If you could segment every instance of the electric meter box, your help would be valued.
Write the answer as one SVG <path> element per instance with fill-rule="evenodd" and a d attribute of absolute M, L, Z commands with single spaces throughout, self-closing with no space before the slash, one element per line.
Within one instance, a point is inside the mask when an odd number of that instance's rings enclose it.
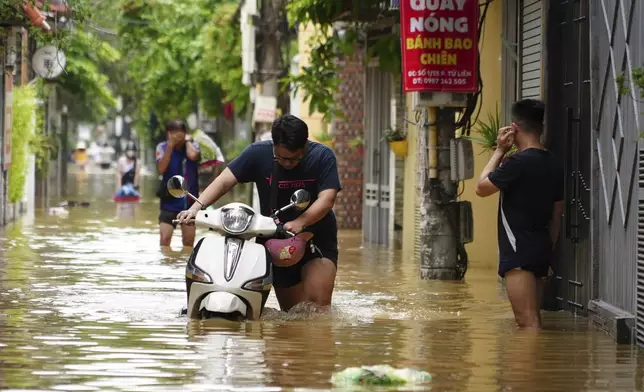
<path fill-rule="evenodd" d="M 457 138 L 450 140 L 450 160 L 451 180 L 455 182 L 471 179 L 474 177 L 474 158 L 472 141 L 464 138 Z"/>
<path fill-rule="evenodd" d="M 412 92 L 412 100 L 415 104 L 415 110 L 430 107 L 439 107 L 462 108 L 467 107 L 467 102 L 468 94 L 462 93 L 434 92 Z"/>
<path fill-rule="evenodd" d="M 459 235 L 461 243 L 466 244 L 472 243 L 474 238 L 473 225 L 473 215 L 472 206 L 471 202 L 467 201 L 462 201 L 457 203 L 458 216 L 459 226 Z"/>

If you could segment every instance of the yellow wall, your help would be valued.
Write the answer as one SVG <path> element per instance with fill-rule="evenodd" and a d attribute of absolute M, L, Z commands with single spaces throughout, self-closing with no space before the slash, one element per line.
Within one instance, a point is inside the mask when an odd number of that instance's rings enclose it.
<path fill-rule="evenodd" d="M 475 143 L 474 155 L 475 161 L 475 178 L 465 182 L 465 189 L 461 199 L 471 201 L 473 206 L 474 220 L 474 242 L 466 246 L 471 266 L 482 266 L 494 268 L 497 264 L 497 206 L 498 200 L 497 196 L 482 199 L 475 195 L 474 191 L 478 175 L 488 161 L 490 155 L 486 153 L 481 154 L 481 148 Z M 481 66 L 483 82 L 482 107 L 480 119 L 485 120 L 489 111 L 494 111 L 497 102 L 502 113 L 501 90 L 501 50 L 502 18 L 503 2 L 497 1 L 491 3 L 486 16 L 480 43 Z M 416 145 L 416 129 L 415 125 L 408 125 L 409 154 L 405 164 L 405 176 L 403 238 L 403 257 L 408 260 L 413 259 L 414 245 L 414 219 L 415 215 L 417 156 Z M 407 94 L 408 118 L 415 119 L 410 94 Z"/>
<path fill-rule="evenodd" d="M 417 130 L 415 125 L 407 123 L 408 154 L 405 160 L 404 177 L 404 190 L 403 195 L 404 199 L 403 214 L 403 221 L 402 252 L 403 260 L 412 260 L 416 263 L 419 263 L 414 257 L 415 223 L 417 190 L 416 191 L 417 163 Z M 411 95 L 407 93 L 407 119 L 415 119 L 415 114 L 413 105 Z"/>
<path fill-rule="evenodd" d="M 475 178 L 465 182 L 465 189 L 461 199 L 471 201 L 473 206 L 474 222 L 474 242 L 466 246 L 471 265 L 496 267 L 498 263 L 497 226 L 498 196 L 494 196 L 482 199 L 475 195 L 475 187 L 478 176 L 489 160 L 491 154 L 485 153 L 481 154 L 481 148 L 475 143 L 474 155 L 475 159 Z M 489 112 L 495 110 L 497 102 L 502 114 L 501 89 L 502 84 L 500 71 L 501 67 L 503 11 L 503 2 L 495 1 L 490 4 L 486 17 L 481 37 L 480 51 L 481 55 L 481 72 L 483 80 L 482 108 L 479 119 L 486 120 Z M 474 136 L 475 130 L 471 130 Z"/>
<path fill-rule="evenodd" d="M 322 130 L 325 125 L 322 120 L 323 115 L 317 111 L 309 115 L 309 102 L 304 100 L 304 92 L 300 90 L 297 93 L 297 98 L 300 103 L 300 118 L 308 124 L 310 135 L 314 138 Z M 298 34 L 298 43 L 299 65 L 300 69 L 310 64 L 310 48 L 308 41 L 315 32 L 314 25 L 308 24 L 307 26 L 300 26 Z"/>

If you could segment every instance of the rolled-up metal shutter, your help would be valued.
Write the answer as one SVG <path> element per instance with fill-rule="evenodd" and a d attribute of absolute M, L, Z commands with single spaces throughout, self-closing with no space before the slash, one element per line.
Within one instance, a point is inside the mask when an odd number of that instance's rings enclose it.
<path fill-rule="evenodd" d="M 543 0 L 521 0 L 519 12 L 519 30 L 520 34 L 519 39 L 519 79 L 520 81 L 519 98 L 541 98 L 542 88 L 542 47 L 543 39 L 542 35 L 543 25 Z"/>

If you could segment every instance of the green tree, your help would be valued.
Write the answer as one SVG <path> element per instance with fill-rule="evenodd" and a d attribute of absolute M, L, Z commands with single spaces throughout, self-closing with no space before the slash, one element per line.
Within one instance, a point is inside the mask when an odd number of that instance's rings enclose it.
<path fill-rule="evenodd" d="M 20 201 L 23 196 L 27 167 L 27 155 L 29 148 L 30 141 L 33 137 L 36 123 L 36 89 L 32 86 L 25 86 L 23 87 L 16 87 L 13 91 L 13 114 L 11 164 L 8 175 L 8 196 L 9 202 L 14 203 Z"/>
<path fill-rule="evenodd" d="M 142 131 L 150 113 L 156 113 L 162 122 L 173 117 L 186 118 L 201 103 L 209 115 L 218 115 L 224 102 L 233 101 L 238 112 L 244 112 L 249 90 L 241 84 L 241 46 L 238 22 L 233 18 L 239 2 L 228 0 L 188 0 L 181 2 L 165 0 L 124 0 L 121 4 L 118 32 L 122 51 L 126 59 L 129 79 L 125 93 L 137 101 L 133 116 Z"/>
<path fill-rule="evenodd" d="M 337 61 L 340 56 L 351 56 L 363 39 L 364 30 L 372 21 L 386 18 L 397 14 L 382 7 L 383 2 L 368 0 L 301 0 L 288 3 L 287 7 L 289 23 L 295 26 L 313 24 L 316 28 L 316 33 L 310 39 L 310 65 L 303 68 L 298 75 L 290 75 L 283 79 L 283 89 L 292 84 L 297 89 L 303 91 L 305 100 L 309 100 L 309 113 L 317 111 L 323 114 L 326 121 L 330 121 L 331 117 L 344 115 L 335 106 L 335 97 L 340 81 L 337 76 L 340 70 Z M 367 61 L 373 57 L 379 58 L 380 67 L 384 72 L 401 73 L 401 58 L 400 35 L 399 31 L 388 35 L 381 36 L 371 45 L 367 54 Z M 345 24 L 344 33 L 340 35 L 334 31 L 333 24 L 341 19 Z"/>
<path fill-rule="evenodd" d="M 119 52 L 107 42 L 103 40 L 90 31 L 77 30 L 70 34 L 67 40 L 61 45 L 68 59 L 65 71 L 55 83 L 59 89 L 62 101 L 69 107 L 71 117 L 77 121 L 100 122 L 106 119 L 111 110 L 115 108 L 117 103 L 113 91 L 110 87 L 108 75 L 104 73 L 103 68 L 108 67 L 116 62 L 120 57 Z"/>

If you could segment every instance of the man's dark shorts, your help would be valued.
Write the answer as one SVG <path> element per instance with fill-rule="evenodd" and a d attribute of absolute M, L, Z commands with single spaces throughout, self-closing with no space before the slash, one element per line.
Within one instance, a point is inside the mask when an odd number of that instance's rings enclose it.
<path fill-rule="evenodd" d="M 550 273 L 550 263 L 546 261 L 537 263 L 530 263 L 507 260 L 499 262 L 499 266 L 498 273 L 501 278 L 504 278 L 506 273 L 512 270 L 517 269 L 532 272 L 536 278 L 540 279 L 544 279 L 549 277 Z"/>
<path fill-rule="evenodd" d="M 289 288 L 301 282 L 303 276 L 301 276 L 303 267 L 314 259 L 325 258 L 331 260 L 337 267 L 338 257 L 337 239 L 318 243 L 314 241 L 308 242 L 306 252 L 302 259 L 295 265 L 288 267 L 280 267 L 273 265 L 273 285 L 277 288 Z M 311 249 L 311 243 L 313 243 L 313 249 Z"/>
<path fill-rule="evenodd" d="M 177 225 L 177 224 L 172 222 L 175 220 L 180 211 L 172 211 L 161 209 L 160 212 L 158 220 L 159 224 L 161 223 L 165 223 L 171 225 L 176 229 Z"/>

